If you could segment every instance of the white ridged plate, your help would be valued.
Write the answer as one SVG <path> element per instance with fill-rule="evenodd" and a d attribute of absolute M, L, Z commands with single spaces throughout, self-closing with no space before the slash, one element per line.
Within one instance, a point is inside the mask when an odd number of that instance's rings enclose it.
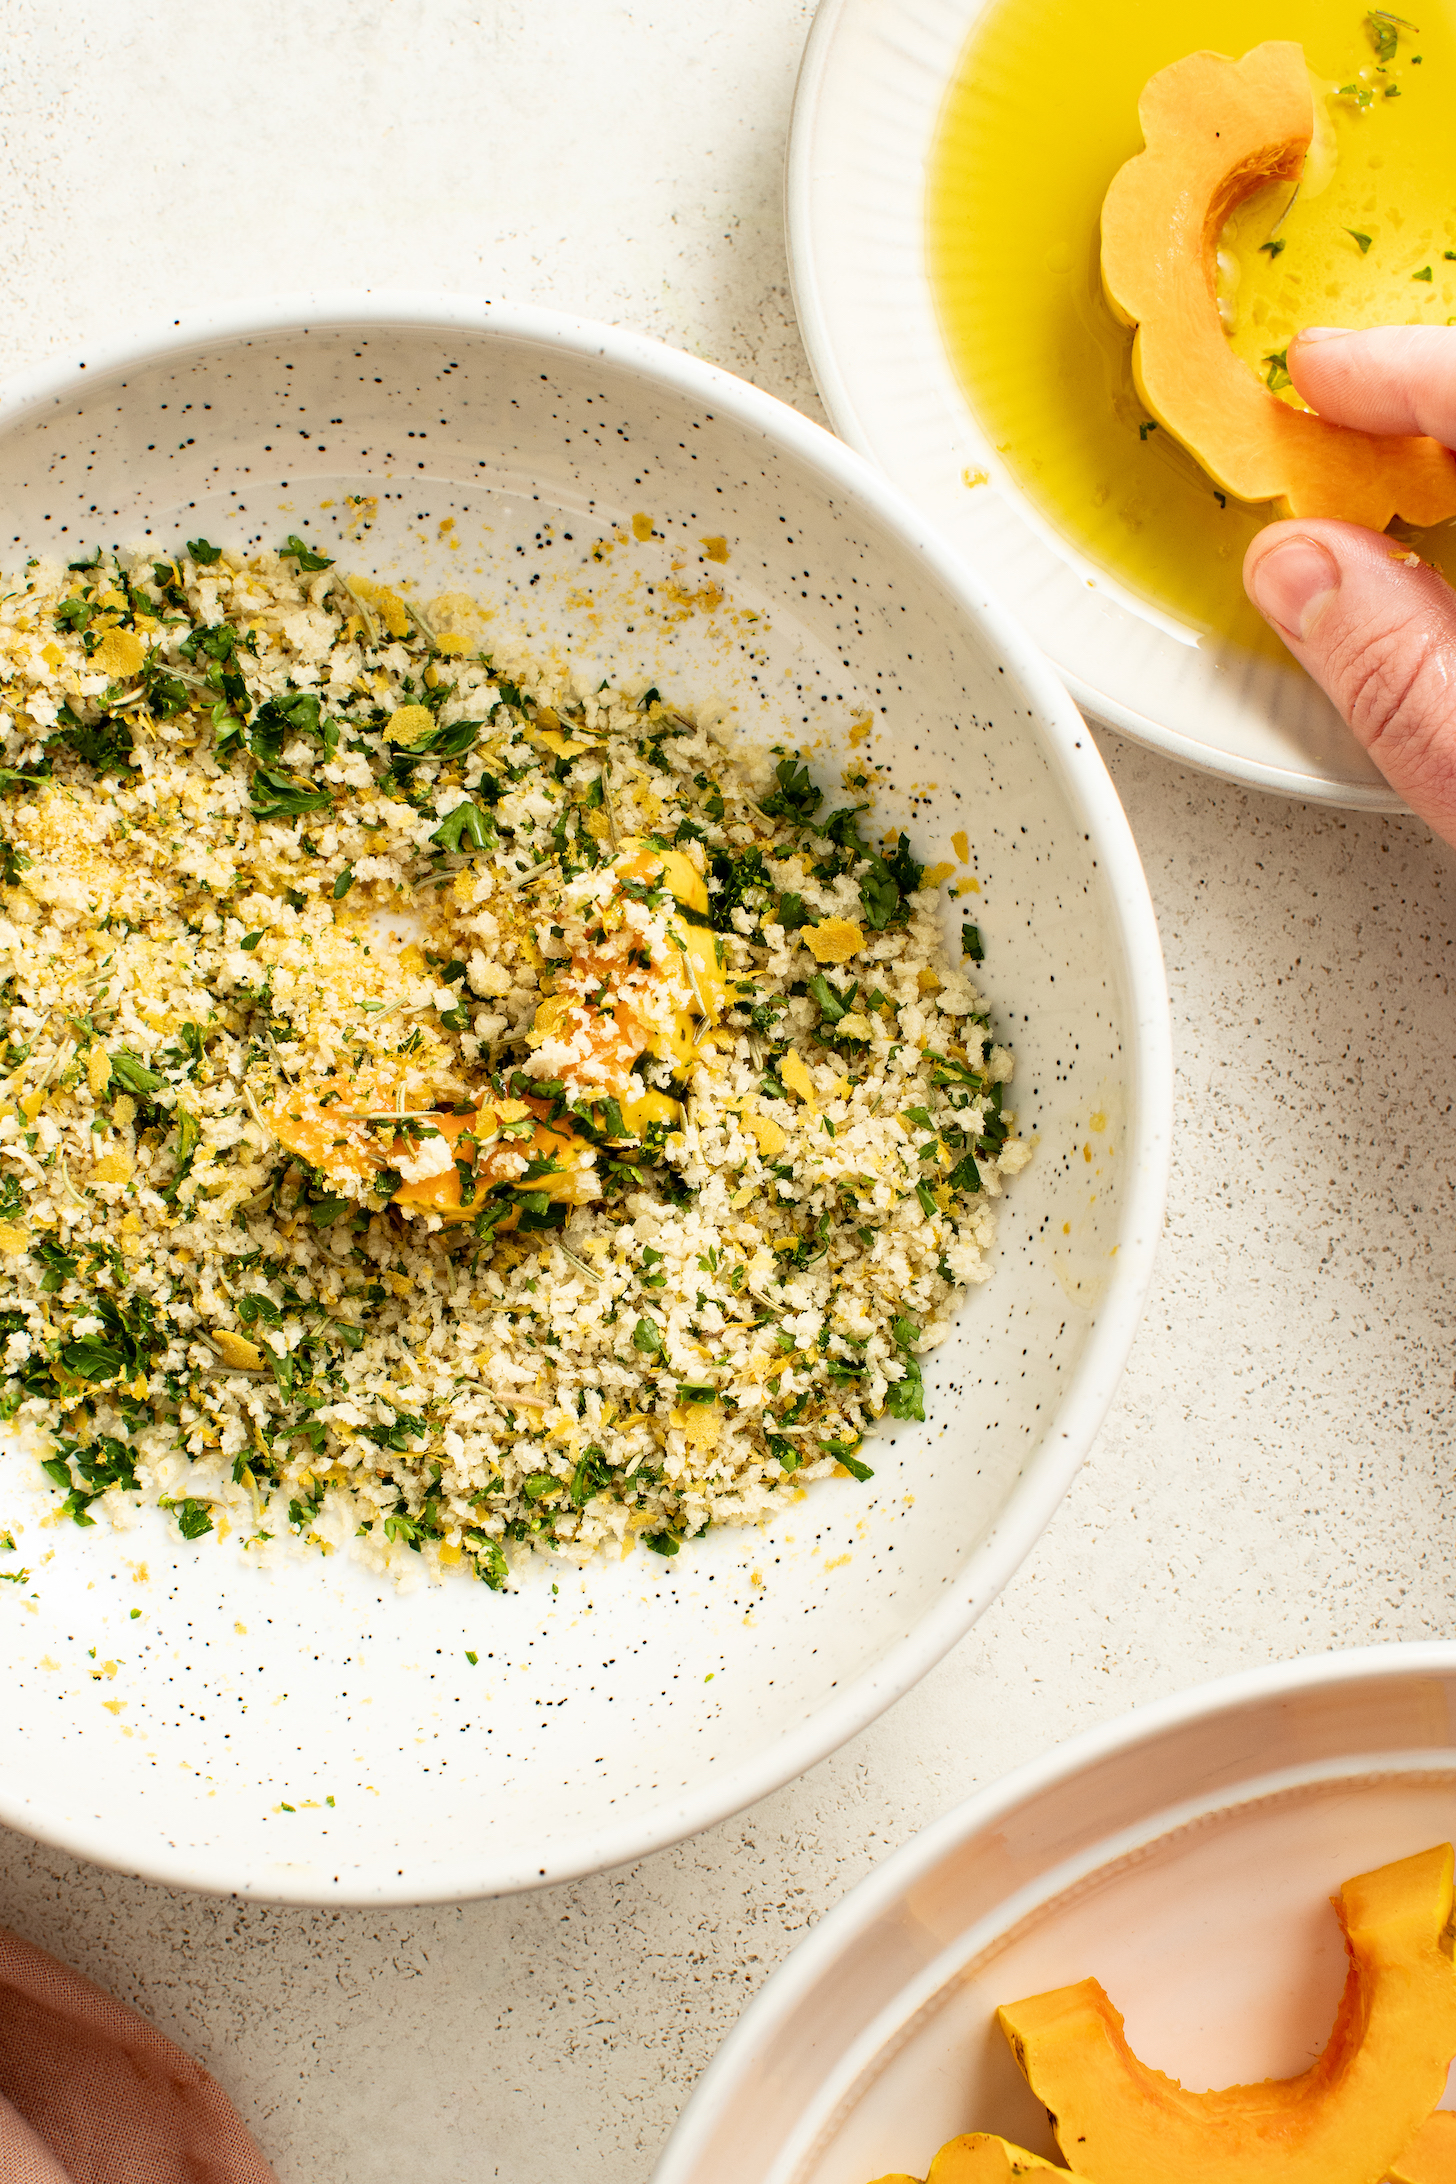
<path fill-rule="evenodd" d="M 1129 2041 L 1140 2058 L 1198 2089 L 1302 2072 L 1329 2038 L 1346 1961 L 1329 1898 L 1346 1878 L 1452 1838 L 1456 1823 L 1456 1643 L 1378 1647 L 1280 1665 L 1184 1692 L 1076 1739 L 978 1794 L 908 1843 L 857 1887 L 795 1951 L 741 2018 L 695 2091 L 655 2173 L 653 2184 L 861 2184 L 897 2171 L 923 2177 L 938 2146 L 961 2131 L 988 2129 L 1056 2159 L 1045 2115 L 1022 2081 L 994 2020 L 997 2005 L 1096 1975 L 1125 2015 Z"/>
<path fill-rule="evenodd" d="M 966 400 L 942 340 L 925 260 L 926 169 L 940 114 L 967 37 L 991 0 L 821 0 L 806 47 L 794 108 L 786 178 L 786 209 L 792 286 L 802 334 L 835 430 L 888 473 L 1020 619 L 1088 714 L 1182 762 L 1258 787 L 1332 804 L 1371 809 L 1404 809 L 1317 687 L 1295 667 L 1197 634 L 1135 599 L 1055 533 L 1014 482 Z M 985 470 L 991 483 L 968 492 L 962 474 Z M 1111 36 L 1119 19 L 1110 0 L 1083 0 L 1107 11 Z"/>

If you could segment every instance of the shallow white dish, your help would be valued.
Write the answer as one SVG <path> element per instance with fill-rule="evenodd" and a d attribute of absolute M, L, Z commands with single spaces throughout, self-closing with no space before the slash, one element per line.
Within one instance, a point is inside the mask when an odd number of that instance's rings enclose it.
<path fill-rule="evenodd" d="M 1347 1964 L 1329 1899 L 1345 1878 L 1447 1839 L 1456 1827 L 1456 1642 L 1364 1649 L 1296 1662 L 1202 1686 L 1075 1739 L 969 1800 L 890 1857 L 816 1928 L 748 2008 L 695 2091 L 653 2177 L 660 2184 L 865 2184 L 895 2170 L 923 2176 L 937 2147 L 960 2131 L 989 2129 L 1055 2159 L 1055 2143 L 993 2020 L 997 2005 L 1095 1974 L 1125 2014 L 1129 2041 L 1139 2057 L 1197 2089 L 1301 2072 L 1328 2040 Z"/>
<path fill-rule="evenodd" d="M 995 1277 L 926 1366 L 933 1421 L 874 1444 L 874 1482 L 827 1481 L 769 1533 L 720 1531 L 670 1561 L 523 1565 L 508 1596 L 463 1580 L 401 1596 L 337 1558 L 259 1572 L 228 1541 L 186 1545 L 153 1513 L 131 1534 L 38 1528 L 55 1497 L 19 1452 L 4 1456 L 0 1522 L 14 1526 L 31 1583 L 6 1587 L 0 1820 L 84 1855 L 181 1884 L 307 1902 L 441 1899 L 524 1888 L 619 1863 L 709 1824 L 784 1782 L 852 1734 L 916 1680 L 970 1625 L 1033 1542 L 1087 1451 L 1136 1327 L 1160 1223 L 1171 1103 L 1167 1001 L 1151 905 L 1121 809 L 1075 709 L 1027 642 L 867 464 L 790 410 L 713 369 L 639 338 L 555 315 L 441 298 L 320 298 L 174 325 L 165 335 L 40 371 L 0 391 L 0 493 L 7 554 L 206 535 L 235 544 L 303 531 L 350 567 L 492 596 L 504 621 L 696 700 L 723 701 L 746 732 L 816 740 L 826 769 L 856 716 L 873 711 L 871 753 L 891 766 L 883 810 L 934 852 L 961 826 L 975 842 L 988 987 L 1020 1055 L 1015 1105 L 1042 1148 L 1005 1203 Z M 346 545 L 349 493 L 377 497 L 372 529 Z M 659 537 L 632 538 L 634 513 L 652 515 Z M 729 561 L 706 559 L 702 539 L 719 535 Z M 591 557 L 616 525 L 627 540 Z"/>
<path fill-rule="evenodd" d="M 1298 668 L 1204 638 L 1138 600 L 1059 536 L 1020 491 L 964 396 L 941 335 L 925 259 L 926 161 L 965 40 L 993 0 L 820 0 L 804 55 L 794 109 L 786 175 L 786 212 L 793 293 L 804 341 L 835 430 L 882 467 L 1018 616 L 1088 714 L 1185 763 L 1264 789 L 1362 809 L 1404 809 L 1320 691 Z M 985 472 L 990 483 L 967 490 L 966 472 Z"/>

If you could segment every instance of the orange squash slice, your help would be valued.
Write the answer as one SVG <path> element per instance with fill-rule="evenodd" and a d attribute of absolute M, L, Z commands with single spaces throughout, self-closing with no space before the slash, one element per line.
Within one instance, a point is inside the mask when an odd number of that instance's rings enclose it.
<path fill-rule="evenodd" d="M 1020 2184 L 1024 2178 L 1031 2184 L 1049 2184 L 1049 2180 L 1060 2180 L 1060 2184 L 1086 2184 L 1086 2180 L 1072 2176 L 1070 2172 L 991 2133 L 973 2132 L 947 2141 L 936 2154 L 924 2184 Z M 896 2173 L 878 2179 L 875 2184 L 922 2184 L 920 2180 Z"/>
<path fill-rule="evenodd" d="M 1390 2164 L 1388 2174 L 1391 2184 L 1456 2184 L 1456 2113 L 1436 2111 L 1423 2123 L 1398 2159 Z"/>
<path fill-rule="evenodd" d="M 1340 518 L 1383 530 L 1395 515 L 1425 526 L 1456 515 L 1456 457 L 1429 437 L 1371 435 L 1331 424 L 1281 402 L 1229 345 L 1218 313 L 1215 266 L 1220 233 L 1232 209 L 1261 185 L 1276 178 L 1298 178 L 1315 129 L 1313 96 L 1301 46 L 1289 41 L 1269 41 L 1236 61 L 1205 50 L 1188 56 L 1151 77 L 1138 103 L 1146 149 L 1118 170 L 1103 204 L 1101 261 L 1104 290 L 1116 315 L 1136 330 L 1131 364 L 1139 393 L 1154 418 L 1181 442 L 1221 488 L 1243 501 L 1278 501 L 1290 515 Z"/>
<path fill-rule="evenodd" d="M 999 2020 L 1032 2090 L 1047 2107 L 1062 2156 L 1103 2184 L 1167 2184 L 1178 2178 L 1205 2184 L 1376 2184 L 1389 2175 L 1440 2098 L 1456 2043 L 1456 1979 L 1451 1956 L 1452 1848 L 1445 1844 L 1347 1882 L 1336 1904 L 1351 1962 L 1329 2044 L 1317 2062 L 1298 2078 L 1196 2093 L 1139 2061 L 1126 2044 L 1121 2017 L 1095 1979 L 1030 1998 L 999 2011 Z"/>

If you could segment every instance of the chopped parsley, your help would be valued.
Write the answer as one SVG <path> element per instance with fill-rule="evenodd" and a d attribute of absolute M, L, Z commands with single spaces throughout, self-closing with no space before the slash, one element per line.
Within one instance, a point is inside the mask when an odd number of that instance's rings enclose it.
<path fill-rule="evenodd" d="M 766 775 L 707 739 L 673 701 L 507 675 L 416 608 L 293 535 L 248 566 L 204 537 L 125 565 L 97 549 L 27 614 L 36 644 L 60 646 L 65 679 L 38 758 L 17 729 L 0 754 L 5 878 L 16 889 L 49 848 L 42 819 L 78 787 L 100 809 L 93 938 L 71 959 L 39 888 L 29 922 L 37 947 L 0 991 L 0 1044 L 24 1128 L 0 1154 L 0 1215 L 13 1231 L 0 1414 L 41 1425 L 60 1515 L 90 1527 L 100 1497 L 139 1496 L 165 1454 L 177 1536 L 335 1545 L 343 1511 L 366 1559 L 464 1568 L 493 1592 L 507 1588 L 518 1549 L 572 1554 L 624 1538 L 668 1559 L 741 1500 L 745 1476 L 788 1493 L 832 1468 L 869 1481 L 863 1437 L 877 1417 L 924 1417 L 916 1328 L 954 1300 L 1008 1136 L 985 1020 L 936 1003 L 950 975 L 909 835 L 878 830 L 872 762 L 852 756 L 835 803 L 803 750 L 778 749 Z M 573 1073 L 541 1010 L 566 992 L 637 1054 L 615 1079 Z M 677 980 L 675 1014 L 638 1053 L 621 972 Z M 719 1171 L 733 1217 L 683 1246 L 713 1177 Z M 124 797 L 158 747 L 174 770 L 167 794 Z M 86 665 L 107 642 L 119 674 L 88 698 Z M 716 1053 L 733 1057 L 739 1090 L 723 1102 Z M 961 924 L 961 959 L 982 961 L 980 928 Z M 888 1209 L 898 1222 L 894 1265 L 878 1250 Z M 586 1148 L 599 1198 L 572 1191 Z"/>

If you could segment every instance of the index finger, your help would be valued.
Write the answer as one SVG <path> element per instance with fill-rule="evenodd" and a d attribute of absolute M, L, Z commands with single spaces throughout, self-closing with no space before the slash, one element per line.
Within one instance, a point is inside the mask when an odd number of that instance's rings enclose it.
<path fill-rule="evenodd" d="M 1456 449 L 1456 328 L 1423 325 L 1355 331 L 1317 328 L 1304 330 L 1287 348 L 1287 367 L 1298 393 L 1325 421 L 1375 434 L 1428 435 Z"/>

